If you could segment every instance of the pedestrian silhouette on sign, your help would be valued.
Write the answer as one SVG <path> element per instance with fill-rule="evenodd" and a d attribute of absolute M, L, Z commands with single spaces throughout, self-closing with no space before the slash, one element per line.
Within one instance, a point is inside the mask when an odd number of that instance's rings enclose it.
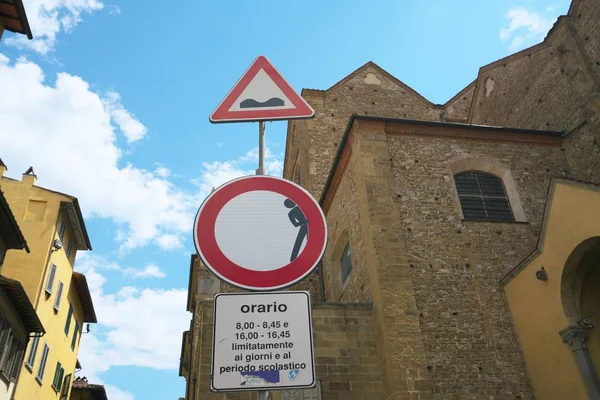
<path fill-rule="evenodd" d="M 286 207 L 291 209 L 288 215 L 291 222 L 295 227 L 299 227 L 299 231 L 291 254 L 290 262 L 294 261 L 297 257 L 300 251 L 301 246 L 304 240 L 308 233 L 308 222 L 304 214 L 300 208 L 290 199 L 285 199 L 284 204 Z"/>

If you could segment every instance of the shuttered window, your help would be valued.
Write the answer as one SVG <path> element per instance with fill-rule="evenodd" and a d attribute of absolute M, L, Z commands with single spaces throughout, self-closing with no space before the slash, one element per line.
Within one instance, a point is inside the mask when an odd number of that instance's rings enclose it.
<path fill-rule="evenodd" d="M 72 249 L 72 242 L 73 241 L 69 240 L 66 248 L 66 254 L 68 258 L 70 258 Z"/>
<path fill-rule="evenodd" d="M 0 371 L 7 379 L 12 381 L 16 380 L 22 364 L 25 344 L 15 337 L 12 326 L 8 320 L 0 315 Z"/>
<path fill-rule="evenodd" d="M 61 221 L 59 231 L 59 237 L 61 241 L 64 239 L 65 228 L 65 224 L 64 221 Z"/>
<path fill-rule="evenodd" d="M 462 209 L 465 220 L 496 221 L 514 221 L 514 217 L 510 205 L 502 180 L 494 175 L 480 172 L 469 171 L 455 175 L 454 178 Z"/>
<path fill-rule="evenodd" d="M 69 304 L 69 308 L 67 317 L 64 330 L 65 335 L 67 335 L 68 337 L 71 322 L 71 318 L 73 313 L 73 308 L 72 304 Z"/>
<path fill-rule="evenodd" d="M 57 291 L 55 300 L 54 304 L 54 308 L 58 313 L 59 309 L 64 285 L 63 283 L 59 281 L 57 288 Z"/>
<path fill-rule="evenodd" d="M 46 293 L 51 294 L 52 292 L 53 284 L 55 279 L 57 266 L 55 264 L 51 264 L 50 270 L 48 276 L 45 289 Z"/>
<path fill-rule="evenodd" d="M 71 348 L 74 352 L 77 340 L 79 328 L 78 322 L 76 321 L 75 323 L 74 332 L 71 344 Z"/>
<path fill-rule="evenodd" d="M 66 399 L 68 399 L 69 390 L 71 385 L 71 380 L 72 374 L 68 374 L 64 379 L 62 386 L 62 388 L 60 398 L 61 400 Z"/>
<path fill-rule="evenodd" d="M 40 383 L 42 382 L 44 374 L 49 351 L 49 347 L 45 342 L 41 358 L 40 364 L 36 378 Z"/>
<path fill-rule="evenodd" d="M 12 369 L 11 370 L 10 377 L 12 381 L 16 381 L 17 378 L 20 372 L 23 361 L 23 359 L 25 351 L 25 344 L 21 342 L 18 342 L 16 352 L 13 361 Z"/>
<path fill-rule="evenodd" d="M 341 274 L 341 280 L 343 285 L 347 279 L 350 275 L 352 271 L 353 265 L 352 267 L 351 250 L 349 241 L 344 248 L 340 262 Z"/>
<path fill-rule="evenodd" d="M 30 368 L 28 369 L 32 369 L 34 364 L 37 350 L 39 342 L 39 336 L 34 336 L 36 337 L 33 337 L 29 353 L 27 358 L 26 365 Z"/>
<path fill-rule="evenodd" d="M 6 339 L 3 353 L 2 357 L 0 361 L 0 370 L 5 377 L 10 377 L 12 371 L 12 367 L 13 361 L 17 351 L 18 343 L 16 339 L 12 333 L 12 329 L 8 328 L 6 331 L 8 332 Z M 4 338 L 4 329 L 2 335 Z"/>
<path fill-rule="evenodd" d="M 57 362 L 53 381 L 52 386 L 55 390 L 55 391 L 59 392 L 60 391 L 62 386 L 64 373 L 64 369 L 61 364 L 60 362 Z"/>

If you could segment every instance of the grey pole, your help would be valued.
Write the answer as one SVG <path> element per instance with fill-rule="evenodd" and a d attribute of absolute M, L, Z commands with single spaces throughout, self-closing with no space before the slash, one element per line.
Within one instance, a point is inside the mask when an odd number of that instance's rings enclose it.
<path fill-rule="evenodd" d="M 256 175 L 264 175 L 265 173 L 264 167 L 265 147 L 265 128 L 264 121 L 259 121 L 259 163 L 258 168 L 256 171 Z M 270 400 L 270 391 L 258 391 L 258 400 Z"/>
<path fill-rule="evenodd" d="M 265 128 L 264 121 L 259 121 L 259 165 L 257 170 L 256 171 L 256 175 L 264 175 L 265 173 L 264 167 L 265 147 Z"/>
<path fill-rule="evenodd" d="M 270 392 L 268 391 L 259 391 L 258 394 L 258 400 L 269 400 L 270 398 Z"/>

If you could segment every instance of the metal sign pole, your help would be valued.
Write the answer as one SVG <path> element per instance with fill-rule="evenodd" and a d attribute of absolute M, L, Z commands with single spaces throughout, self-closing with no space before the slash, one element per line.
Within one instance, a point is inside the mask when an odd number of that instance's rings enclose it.
<path fill-rule="evenodd" d="M 259 391 L 258 394 L 258 400 L 269 400 L 270 398 L 270 392 L 268 391 Z"/>
<path fill-rule="evenodd" d="M 264 175 L 265 173 L 264 167 L 265 147 L 265 126 L 264 121 L 259 121 L 259 165 L 257 170 L 256 171 L 256 175 Z"/>
<path fill-rule="evenodd" d="M 264 121 L 259 121 L 259 163 L 258 168 L 256 171 L 256 175 L 264 175 L 264 162 L 265 140 L 265 128 Z M 258 391 L 258 400 L 270 400 L 270 391 Z"/>

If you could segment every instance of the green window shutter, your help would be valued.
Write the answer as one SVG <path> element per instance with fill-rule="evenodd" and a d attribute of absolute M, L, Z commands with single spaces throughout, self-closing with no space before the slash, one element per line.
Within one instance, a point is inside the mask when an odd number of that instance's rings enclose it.
<path fill-rule="evenodd" d="M 71 322 L 71 318 L 73 313 L 73 308 L 72 304 L 69 304 L 69 308 L 67 317 L 64 331 L 66 336 L 68 336 Z"/>
<path fill-rule="evenodd" d="M 75 323 L 75 327 L 73 336 L 71 344 L 71 348 L 74 352 L 77 339 L 79 327 L 77 320 Z"/>
<path fill-rule="evenodd" d="M 27 359 L 26 364 L 28 367 L 32 368 L 34 364 L 37 350 L 39 342 L 39 336 L 34 336 L 32 342 L 29 354 Z"/>
<path fill-rule="evenodd" d="M 64 379 L 64 381 L 62 387 L 60 399 L 62 400 L 64 399 L 68 399 L 68 396 L 71 384 L 71 380 L 72 374 L 68 374 Z"/>
<path fill-rule="evenodd" d="M 64 372 L 64 369 L 61 364 L 60 362 L 57 362 L 55 373 L 52 386 L 58 393 L 61 389 Z"/>
<path fill-rule="evenodd" d="M 58 311 L 60 306 L 63 289 L 64 285 L 63 282 L 61 282 L 59 281 L 57 289 L 56 298 L 55 297 L 54 308 L 57 312 Z"/>

